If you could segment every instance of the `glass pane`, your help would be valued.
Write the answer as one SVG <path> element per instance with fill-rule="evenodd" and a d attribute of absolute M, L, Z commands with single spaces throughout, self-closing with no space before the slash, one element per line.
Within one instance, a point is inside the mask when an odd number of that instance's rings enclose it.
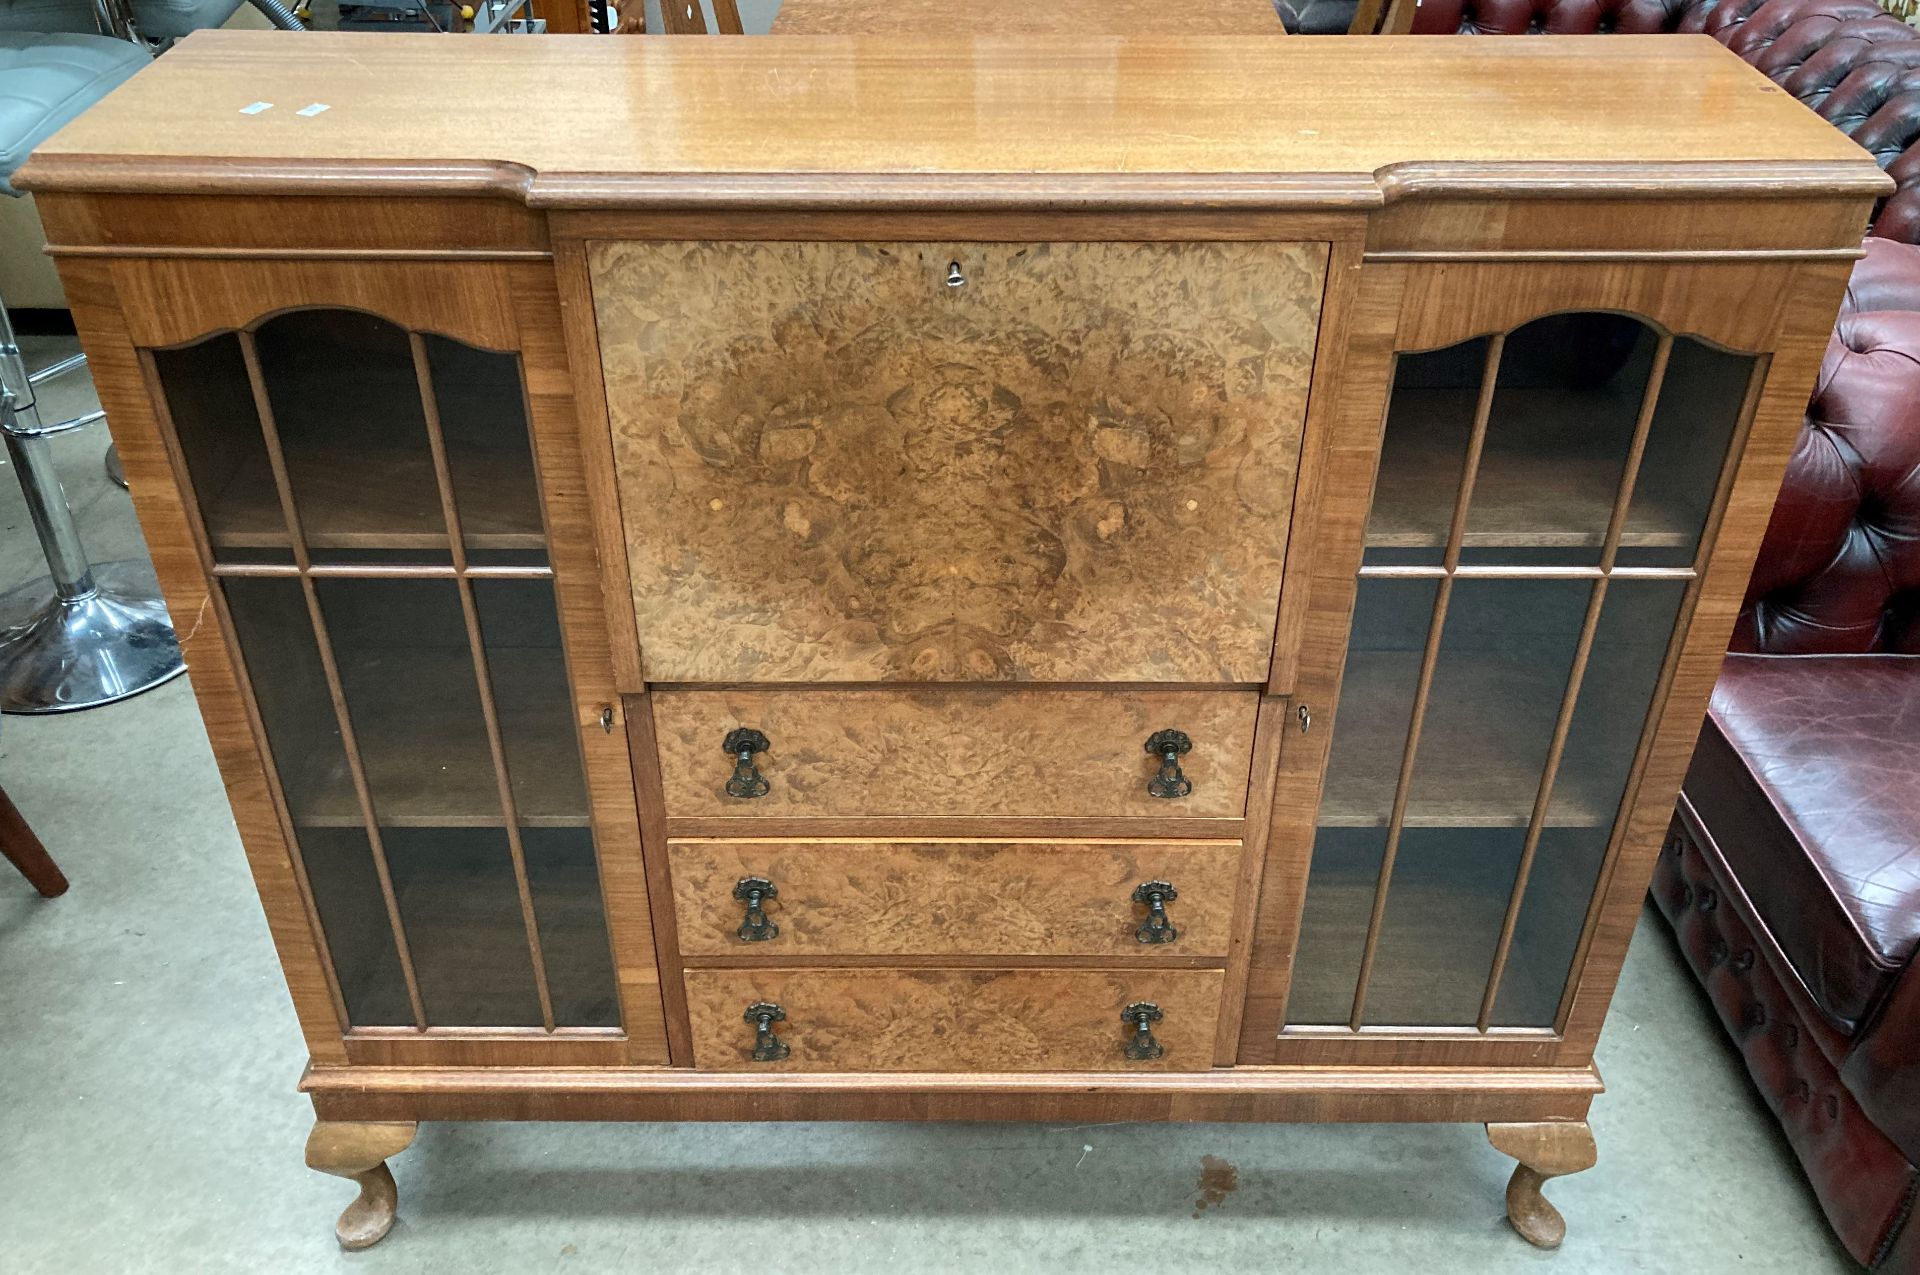
<path fill-rule="evenodd" d="M 444 337 L 428 335 L 424 339 L 465 545 L 470 549 L 522 551 L 544 562 L 544 538 L 528 429 L 517 362 L 512 354 L 481 351 Z"/>
<path fill-rule="evenodd" d="M 1321 827 L 1384 827 L 1388 821 L 1411 716 L 1419 669 L 1437 588 L 1435 580 L 1363 579 L 1359 586 L 1320 816 Z"/>
<path fill-rule="evenodd" d="M 474 587 L 540 933 L 557 1026 L 615 1026 L 618 1021 L 614 976 L 592 837 L 581 756 L 551 581 L 476 581 Z"/>
<path fill-rule="evenodd" d="M 1459 579 L 1454 582 L 1431 683 L 1364 1016 L 1370 1026 L 1472 1025 L 1476 1020 L 1593 585 L 1585 580 Z M 1575 816 L 1592 823 L 1595 814 L 1581 809 Z"/>
<path fill-rule="evenodd" d="M 383 840 L 430 1026 L 540 1026 L 542 1022 L 529 948 L 505 829 L 404 828 L 383 831 Z"/>
<path fill-rule="evenodd" d="M 1552 1027 L 1611 834 L 1611 826 L 1603 825 L 1547 828 L 1542 831 L 1490 1023 L 1494 1026 Z"/>
<path fill-rule="evenodd" d="M 1730 447 L 1756 361 L 1752 356 L 1725 353 L 1683 336 L 1675 340 L 1629 511 L 1622 561 L 1640 565 L 1687 566 L 1694 559 L 1717 486 L 1717 477 Z"/>
<path fill-rule="evenodd" d="M 350 1023 L 360 1026 L 413 1026 L 413 1017 L 367 835 L 358 827 L 303 828 L 299 834 L 301 853 Z"/>
<path fill-rule="evenodd" d="M 1581 565 L 1597 564 L 1658 345 L 1657 335 L 1637 318 L 1601 313 L 1551 315 L 1515 330 L 1506 341 L 1469 514 L 1463 563 L 1505 562 L 1504 551 L 1514 546 L 1553 549 L 1559 562 Z"/>
<path fill-rule="evenodd" d="M 321 579 L 316 583 L 377 817 L 383 827 L 503 826 L 504 818 L 456 584 L 444 579 Z M 353 803 L 351 788 L 337 794 L 343 804 Z"/>
<path fill-rule="evenodd" d="M 1334 728 L 1326 787 L 1314 847 L 1287 1014 L 1289 1025 L 1345 1023 L 1349 1016 L 1403 750 L 1411 717 L 1420 663 L 1438 584 L 1432 580 L 1363 579 L 1359 584 L 1350 646 Z"/>
<path fill-rule="evenodd" d="M 348 780 L 345 753 L 326 686 L 301 587 L 297 580 L 232 578 L 222 584 L 268 739 L 269 749 L 295 824 L 298 853 L 304 863 L 351 1022 L 363 1025 L 412 1024 L 412 1016 L 363 821 Z"/>
<path fill-rule="evenodd" d="M 1349 1017 L 1386 838 L 1384 828 L 1345 828 L 1322 826 L 1316 833 L 1307 891 L 1301 916 L 1293 978 L 1287 1002 L 1288 1025 L 1346 1024 Z"/>
<path fill-rule="evenodd" d="M 473 586 L 518 817 L 522 827 L 584 826 L 588 821 L 588 803 L 552 583 L 546 580 L 480 580 Z"/>
<path fill-rule="evenodd" d="M 1423 827 L 1405 829 L 1400 844 L 1375 959 L 1364 1018 L 1367 1025 L 1418 1026 L 1466 1026 L 1476 1021 L 1525 836 L 1525 828 Z"/>
<path fill-rule="evenodd" d="M 309 551 L 315 561 L 338 561 L 340 552 L 361 549 L 410 549 L 422 561 L 446 561 L 445 522 L 431 461 L 419 388 L 405 331 L 370 314 L 343 310 L 304 310 L 281 315 L 260 326 L 256 338 L 260 362 Z"/>
<path fill-rule="evenodd" d="M 285 578 L 227 578 L 222 584 L 272 754 L 296 826 L 362 827 L 363 820 L 348 785 L 346 758 L 312 631 L 303 591 L 297 580 Z"/>
<path fill-rule="evenodd" d="M 1685 582 L 1614 580 L 1603 607 L 1550 806 L 1549 825 L 1539 843 L 1491 1023 L 1506 1026 L 1550 1026 L 1554 1018 L 1639 743 L 1686 587 Z"/>
<path fill-rule="evenodd" d="M 1593 584 L 1584 580 L 1520 580 L 1460 578 L 1454 584 L 1423 725 L 1407 813 L 1408 825 L 1525 826 L 1529 819 Z"/>
<path fill-rule="evenodd" d="M 272 475 L 238 338 L 230 332 L 181 349 L 153 351 L 157 373 L 216 561 L 286 563 L 292 561 L 289 535 Z"/>
<path fill-rule="evenodd" d="M 523 834 L 523 846 L 542 944 L 556 1026 L 617 1027 L 619 1023 L 616 986 L 592 836 L 585 828 L 529 828 Z"/>
<path fill-rule="evenodd" d="M 1367 563 L 1438 564 L 1453 515 L 1486 358 L 1488 338 L 1482 337 L 1437 351 L 1398 356 L 1375 494 L 1366 537 Z"/>

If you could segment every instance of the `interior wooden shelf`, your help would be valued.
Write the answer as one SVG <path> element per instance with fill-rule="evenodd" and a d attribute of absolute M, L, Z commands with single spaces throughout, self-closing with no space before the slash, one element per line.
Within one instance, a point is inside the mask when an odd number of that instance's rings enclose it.
<path fill-rule="evenodd" d="M 432 648 L 407 652 L 341 651 L 339 657 L 356 735 L 381 826 L 401 828 L 504 827 L 504 822 L 490 749 L 476 702 L 472 661 L 464 649 Z M 590 822 L 564 672 L 555 652 L 489 651 L 501 730 L 507 747 L 519 824 L 528 827 L 584 827 Z M 363 818 L 341 750 L 335 743 L 284 763 L 283 782 L 296 825 L 307 827 L 362 827 Z M 421 705 L 439 706 L 440 711 L 421 711 Z"/>
<path fill-rule="evenodd" d="M 323 549 L 447 550 L 448 540 L 430 456 L 423 451 L 390 452 L 306 450 L 288 456 L 296 500 L 308 546 Z M 456 493 L 466 546 L 485 549 L 540 549 L 546 541 L 531 476 L 517 466 L 479 463 L 462 466 L 456 460 Z M 234 476 L 208 504 L 206 516 L 209 537 L 216 548 L 263 549 L 290 547 L 290 539 L 273 480 L 264 457 L 254 457 L 236 469 Z"/>
<path fill-rule="evenodd" d="M 1443 651 L 1430 694 L 1405 823 L 1407 827 L 1523 827 L 1529 822 L 1553 719 L 1558 710 L 1568 670 L 1565 664 L 1493 655 L 1472 657 Z M 1319 819 L 1323 827 L 1383 827 L 1388 825 L 1396 778 L 1403 754 L 1410 701 L 1419 666 L 1418 652 L 1360 652 L 1352 654 L 1342 688 L 1336 738 Z M 1596 794 L 1569 756 L 1558 774 L 1546 826 L 1585 827 L 1612 822 L 1616 804 Z"/>
<path fill-rule="evenodd" d="M 1556 391 L 1516 389 L 1501 393 L 1472 496 L 1464 546 L 1478 549 L 1512 547 L 1577 548 L 1602 544 L 1627 448 L 1620 413 L 1630 422 L 1634 406 Z M 1397 389 L 1365 541 L 1370 548 L 1431 548 L 1444 546 L 1466 452 L 1477 388 Z M 1692 546 L 1698 533 L 1697 520 L 1667 493 L 1661 473 L 1644 469 L 1621 542 L 1626 547 L 1667 548 Z"/>

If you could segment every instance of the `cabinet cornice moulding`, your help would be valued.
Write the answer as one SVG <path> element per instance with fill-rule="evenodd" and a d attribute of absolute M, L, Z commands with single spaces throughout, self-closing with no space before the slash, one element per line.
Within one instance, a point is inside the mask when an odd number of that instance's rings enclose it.
<path fill-rule="evenodd" d="M 1801 192 L 1815 198 L 1882 197 L 1894 184 L 1883 172 L 1847 161 L 1785 163 L 1773 161 L 1681 162 L 1399 162 L 1368 173 L 1093 173 L 914 172 L 854 174 L 823 172 L 539 172 L 524 164 L 502 160 L 395 161 L 346 159 L 279 161 L 202 157 L 63 154 L 33 157 L 15 182 L 29 191 L 125 194 L 507 198 L 544 210 L 692 211 L 741 209 L 805 212 L 938 211 L 1183 211 L 1290 212 L 1369 210 L 1409 200 L 1498 196 L 1517 199 L 1743 198 Z"/>

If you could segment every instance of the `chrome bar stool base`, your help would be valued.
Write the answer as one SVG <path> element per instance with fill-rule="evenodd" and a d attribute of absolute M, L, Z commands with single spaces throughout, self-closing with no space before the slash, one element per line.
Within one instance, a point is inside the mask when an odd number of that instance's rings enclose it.
<path fill-rule="evenodd" d="M 28 513 L 49 568 L 49 574 L 0 596 L 0 712 L 30 714 L 72 711 L 118 701 L 165 682 L 184 670 L 184 663 L 153 570 L 148 562 L 131 560 L 92 565 L 56 470 L 50 439 L 101 420 L 105 413 L 98 409 L 67 419 L 44 424 L 35 399 L 36 385 L 85 367 L 85 355 L 72 356 L 38 372 L 28 373 L 4 306 L 0 303 L 0 438 L 19 482 Z"/>
<path fill-rule="evenodd" d="M 152 567 L 137 559 L 92 565 L 93 591 L 64 599 L 56 594 L 51 577 L 44 577 L 0 595 L 0 712 L 26 714 L 72 711 L 119 701 L 164 683 L 186 670 Z"/>

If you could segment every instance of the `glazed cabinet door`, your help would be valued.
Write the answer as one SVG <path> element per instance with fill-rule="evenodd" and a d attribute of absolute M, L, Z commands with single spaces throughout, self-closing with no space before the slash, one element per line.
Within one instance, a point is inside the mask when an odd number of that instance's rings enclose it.
<path fill-rule="evenodd" d="M 587 247 L 644 674 L 650 682 L 979 681 L 1265 683 L 1329 250 L 1325 243 L 608 243 Z"/>
<path fill-rule="evenodd" d="M 1660 708 L 1711 554 L 1714 528 L 1770 361 L 1637 314 L 1590 309 L 1553 313 L 1432 348 L 1419 348 L 1404 317 L 1392 362 L 1377 476 L 1351 593 L 1354 598 L 1298 920 L 1279 1056 L 1301 1043 L 1359 1061 L 1369 1045 L 1419 1059 L 1419 1039 L 1447 1042 L 1448 1060 L 1473 1061 L 1472 1045 L 1552 1050 L 1580 979 L 1580 962 L 1635 800 L 1634 785 L 1655 743 L 1684 757 L 1692 727 L 1659 735 Z M 1734 341 L 1765 349 L 1764 330 Z"/>
<path fill-rule="evenodd" d="M 516 311 L 501 273 L 447 267 L 439 280 L 380 266 L 207 267 L 127 266 L 123 291 L 168 290 L 167 310 L 128 309 L 149 327 L 141 354 L 268 766 L 271 785 L 355 1061 L 461 1061 L 454 1050 L 497 1036 L 490 1060 L 658 1060 L 660 1005 L 649 984 L 621 977 L 621 952 L 645 941 L 645 904 L 620 883 L 636 873 L 632 805 L 583 516 L 567 507 L 579 498 L 564 366 L 541 366 L 559 346 L 525 338 L 540 292 Z"/>

